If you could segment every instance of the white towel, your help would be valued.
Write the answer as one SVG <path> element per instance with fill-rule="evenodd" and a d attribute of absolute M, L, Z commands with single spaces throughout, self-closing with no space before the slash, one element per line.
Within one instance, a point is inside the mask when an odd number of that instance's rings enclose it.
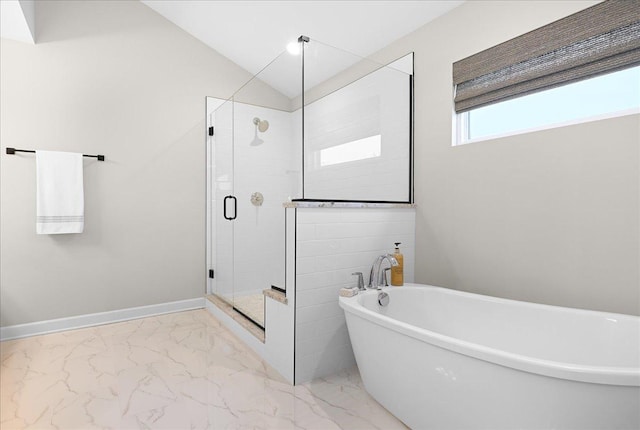
<path fill-rule="evenodd" d="M 84 225 L 83 167 L 82 154 L 76 153 L 45 151 L 36 151 L 37 191 L 37 216 L 36 229 L 38 234 L 82 233 Z"/>

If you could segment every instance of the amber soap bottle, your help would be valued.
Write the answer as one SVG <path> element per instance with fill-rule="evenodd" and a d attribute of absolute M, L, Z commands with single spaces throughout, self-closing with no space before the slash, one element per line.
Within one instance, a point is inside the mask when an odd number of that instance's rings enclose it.
<path fill-rule="evenodd" d="M 399 243 L 395 243 L 395 250 L 393 256 L 397 261 L 399 265 L 395 266 L 391 266 L 391 286 L 401 286 L 404 284 L 403 267 L 403 254 L 400 253 L 399 246 L 401 243 L 397 242 Z"/>

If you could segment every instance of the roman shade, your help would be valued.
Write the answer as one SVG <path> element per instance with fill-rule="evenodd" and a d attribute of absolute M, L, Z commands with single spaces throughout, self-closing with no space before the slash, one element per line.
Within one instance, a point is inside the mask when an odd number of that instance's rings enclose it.
<path fill-rule="evenodd" d="M 475 108 L 576 81 L 640 64 L 640 0 L 608 0 L 471 56 L 453 63 L 453 82 L 455 86 L 455 111 L 459 113 Z"/>

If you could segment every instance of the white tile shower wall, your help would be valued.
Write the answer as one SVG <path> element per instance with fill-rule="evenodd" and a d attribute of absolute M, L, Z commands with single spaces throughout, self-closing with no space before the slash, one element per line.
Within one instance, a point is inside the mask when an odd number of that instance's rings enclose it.
<path fill-rule="evenodd" d="M 314 199 L 391 201 L 409 201 L 409 158 L 411 108 L 410 101 L 410 75 L 390 68 L 382 68 L 310 104 L 305 107 L 305 198 Z M 321 166 L 321 151 L 375 135 L 381 135 L 381 151 L 379 156 L 331 165 Z"/>
<path fill-rule="evenodd" d="M 272 285 L 284 287 L 284 213 L 282 203 L 287 201 L 294 189 L 297 178 L 292 172 L 297 169 L 293 162 L 292 113 L 240 103 L 228 103 L 216 111 L 215 172 L 215 200 L 212 204 L 218 215 L 216 223 L 217 273 L 217 293 L 228 298 L 259 292 Z M 233 194 L 237 199 L 237 218 L 231 222 L 222 217 L 224 196 Z M 258 145 L 252 144 L 257 132 L 252 119 L 256 117 L 268 120 L 270 125 L 268 130 L 256 135 L 264 142 Z M 251 194 L 259 191 L 265 199 L 261 206 L 254 206 L 251 202 Z"/>
<path fill-rule="evenodd" d="M 234 110 L 234 194 L 238 200 L 238 212 L 234 227 L 234 264 L 241 270 L 236 270 L 235 291 L 262 289 L 269 288 L 273 285 L 284 287 L 284 214 L 282 203 L 286 201 L 290 188 L 286 171 L 290 169 L 288 154 L 292 153 L 291 125 L 289 113 L 271 109 L 236 103 Z M 269 120 L 270 128 L 257 136 L 265 142 L 258 145 L 250 144 L 256 135 L 253 117 Z M 261 206 L 254 206 L 251 202 L 251 195 L 255 192 L 260 192 L 265 199 Z"/>
<path fill-rule="evenodd" d="M 339 288 L 356 285 L 356 278 L 350 274 L 358 271 L 363 272 L 367 283 L 370 268 L 375 258 L 384 253 L 393 253 L 394 242 L 402 242 L 401 248 L 404 255 L 405 282 L 413 282 L 415 253 L 415 210 L 410 208 L 396 209 L 371 209 L 299 208 L 297 212 L 296 255 L 296 355 L 295 360 L 296 384 L 334 373 L 355 363 L 343 312 L 338 303 Z"/>

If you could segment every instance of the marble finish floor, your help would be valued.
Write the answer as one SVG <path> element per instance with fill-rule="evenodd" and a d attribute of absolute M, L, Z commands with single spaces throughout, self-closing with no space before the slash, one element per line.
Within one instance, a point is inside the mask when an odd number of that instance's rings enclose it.
<path fill-rule="evenodd" d="M 371 398 L 364 390 L 357 369 L 294 387 L 289 384 L 205 310 L 195 310 L 4 342 L 0 343 L 0 426 L 1 430 L 18 429 L 278 429 L 402 429 L 406 427 Z"/>

